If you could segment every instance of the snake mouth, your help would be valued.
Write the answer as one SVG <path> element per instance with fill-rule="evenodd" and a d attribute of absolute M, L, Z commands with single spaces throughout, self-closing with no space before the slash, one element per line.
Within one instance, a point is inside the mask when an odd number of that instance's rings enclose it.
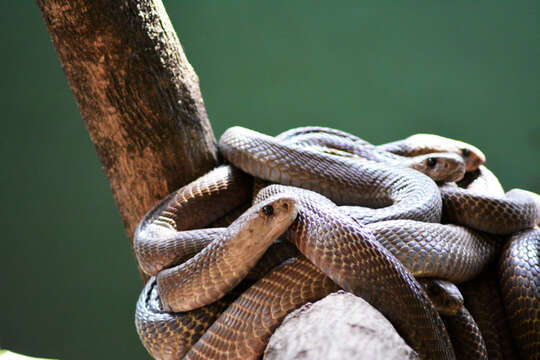
<path fill-rule="evenodd" d="M 465 158 L 466 166 L 466 171 L 472 171 L 476 170 L 479 166 L 484 164 L 486 159 L 485 155 L 477 148 L 471 146 L 471 149 L 468 150 L 468 154 Z"/>
<path fill-rule="evenodd" d="M 465 175 L 466 169 L 465 171 L 465 167 L 460 167 L 456 169 L 449 175 L 449 180 L 448 178 L 447 182 L 454 182 L 462 180 Z"/>
<path fill-rule="evenodd" d="M 466 162 L 467 166 L 467 171 L 471 171 L 475 170 L 481 165 L 485 162 L 484 161 L 482 158 L 475 156 L 471 156 L 471 158 L 466 160 L 468 161 Z"/>

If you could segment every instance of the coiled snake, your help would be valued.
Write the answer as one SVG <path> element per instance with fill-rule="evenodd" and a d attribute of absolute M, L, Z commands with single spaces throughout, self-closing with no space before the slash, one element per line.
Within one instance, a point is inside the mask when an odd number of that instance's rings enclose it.
<path fill-rule="evenodd" d="M 136 256 L 143 271 L 152 276 L 137 302 L 136 325 L 143 344 L 154 357 L 163 359 L 190 358 L 259 358 L 268 338 L 287 313 L 308 301 L 314 301 L 340 288 L 362 297 L 381 311 L 423 359 L 454 359 L 452 345 L 438 312 L 415 276 L 438 277 L 460 282 L 472 279 L 497 256 L 502 244 L 501 237 L 488 236 L 484 232 L 504 235 L 534 227 L 540 217 L 538 195 L 515 189 L 504 197 L 469 192 L 456 186 L 438 186 L 430 177 L 410 168 L 399 166 L 400 156 L 388 152 L 405 154 L 398 142 L 376 147 L 352 135 L 337 130 L 313 127 L 294 129 L 275 138 L 237 127 L 226 131 L 218 144 L 223 155 L 233 166 L 222 166 L 168 196 L 146 215 L 137 228 L 134 239 Z M 479 150 L 463 143 L 427 136 L 435 153 L 447 150 L 454 153 L 419 157 L 406 166 L 428 173 L 437 166 L 447 170 L 451 181 L 461 179 L 465 169 L 474 170 L 486 159 Z M 524 262 L 519 260 L 520 274 L 528 272 L 531 276 L 529 299 L 538 305 L 538 237 L 535 230 L 525 230 L 525 247 L 535 249 Z M 539 326 L 537 311 L 534 319 L 519 316 L 518 332 L 534 353 L 540 346 L 534 328 Z M 251 176 L 283 185 L 270 185 L 259 190 L 252 207 L 246 210 L 253 186 Z M 212 227 L 230 212 L 242 214 L 227 227 Z M 509 287 L 516 283 L 504 262 L 502 270 Z M 440 225 L 441 217 L 446 221 L 476 229 L 472 230 L 459 225 Z M 402 142 L 403 148 L 412 148 L 410 138 Z M 283 232 L 289 241 L 274 242 Z M 509 306 L 515 306 L 517 296 L 510 295 Z M 243 278 L 255 279 L 269 273 L 253 284 Z M 417 154 L 424 155 L 428 150 L 420 149 Z M 440 148 L 446 140 L 451 145 Z"/>

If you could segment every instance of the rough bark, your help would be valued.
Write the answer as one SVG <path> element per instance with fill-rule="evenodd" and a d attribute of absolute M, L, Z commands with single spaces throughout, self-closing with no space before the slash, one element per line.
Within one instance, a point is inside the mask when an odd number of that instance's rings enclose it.
<path fill-rule="evenodd" d="M 126 231 L 130 239 L 139 220 L 160 198 L 208 171 L 218 164 L 217 146 L 200 93 L 198 78 L 184 54 L 175 32 L 160 0 L 129 0 L 121 1 L 99 0 L 37 0 L 57 53 L 107 177 Z"/>

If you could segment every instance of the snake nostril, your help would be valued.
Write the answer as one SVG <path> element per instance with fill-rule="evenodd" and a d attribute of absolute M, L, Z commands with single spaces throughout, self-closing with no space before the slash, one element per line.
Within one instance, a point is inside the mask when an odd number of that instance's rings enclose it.
<path fill-rule="evenodd" d="M 270 205 L 266 205 L 262 208 L 262 212 L 266 215 L 269 216 L 273 215 L 274 211 L 274 208 Z"/>

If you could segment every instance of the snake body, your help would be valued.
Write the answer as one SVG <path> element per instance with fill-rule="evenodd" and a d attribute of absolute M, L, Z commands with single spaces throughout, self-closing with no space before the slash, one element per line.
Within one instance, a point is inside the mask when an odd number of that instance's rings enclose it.
<path fill-rule="evenodd" d="M 327 130 L 319 130 L 322 132 L 316 132 L 310 128 L 310 132 L 292 137 L 281 135 L 277 136 L 275 140 L 284 141 L 288 144 L 304 147 L 311 147 L 316 150 L 330 152 L 327 150 L 339 151 L 335 154 L 343 156 L 356 157 L 399 167 L 407 167 L 421 172 L 433 179 L 435 181 L 450 182 L 462 179 L 465 173 L 465 161 L 460 155 L 453 153 L 443 153 L 429 154 L 406 157 L 381 150 L 376 146 L 357 140 L 353 140 L 352 135 L 345 137 L 341 135 L 334 134 Z M 281 139 L 286 137 L 286 141 Z"/>
<path fill-rule="evenodd" d="M 318 300 L 340 288 L 306 258 L 295 258 L 286 262 L 268 275 L 253 285 L 234 302 L 227 309 L 211 326 L 185 357 L 187 359 L 258 359 L 262 353 L 270 336 L 286 315 L 306 302 Z"/>
<path fill-rule="evenodd" d="M 143 345 L 154 358 L 166 360 L 180 359 L 193 347 L 208 328 L 227 308 L 236 298 L 237 294 L 231 293 L 207 306 L 181 313 L 166 312 L 163 308 L 158 291 L 155 277 L 151 277 L 146 284 L 140 295 L 136 306 L 135 321 L 136 328 Z"/>
<path fill-rule="evenodd" d="M 276 141 L 271 137 L 241 127 L 234 127 L 227 130 L 220 139 L 219 146 L 221 153 L 234 165 L 247 173 L 265 180 L 312 190 L 316 191 L 340 205 L 351 204 L 357 205 L 349 210 L 357 217 L 361 217 L 366 221 L 372 222 L 399 218 L 421 220 L 428 222 L 439 222 L 442 209 L 441 197 L 437 186 L 433 180 L 410 169 L 389 167 L 379 163 L 349 159 L 299 148 Z M 361 208 L 358 205 L 371 207 Z M 372 208 L 378 208 L 375 212 Z"/>
<path fill-rule="evenodd" d="M 388 155 L 380 154 L 384 152 L 407 157 L 412 157 L 420 155 L 440 153 L 453 153 L 462 156 L 465 161 L 466 171 L 471 172 L 477 170 L 485 161 L 485 155 L 477 148 L 469 144 L 459 141 L 431 134 L 416 134 L 405 139 L 375 146 L 379 153 L 375 156 L 390 156 Z M 310 137 L 313 135 L 329 135 L 334 138 L 338 137 L 350 143 L 354 144 L 355 149 L 363 146 L 374 147 L 371 143 L 352 134 L 343 131 L 325 127 L 308 126 L 296 128 L 284 132 L 275 138 L 284 141 L 297 141 L 303 137 Z"/>
<path fill-rule="evenodd" d="M 536 227 L 513 235 L 506 245 L 499 265 L 500 279 L 504 305 L 511 329 L 518 345 L 519 352 L 524 359 L 540 359 L 540 229 Z"/>
<path fill-rule="evenodd" d="M 421 278 L 419 280 L 432 300 L 442 318 L 446 328 L 450 336 L 457 359 L 488 359 L 488 352 L 482 331 L 472 315 L 464 305 L 464 298 L 460 291 L 455 284 L 445 280 L 430 278 Z"/>
<path fill-rule="evenodd" d="M 311 191 L 278 185 L 271 185 L 260 191 L 255 202 L 261 201 L 279 194 L 295 194 L 298 200 L 299 216 L 287 232 L 287 236 L 310 261 L 342 288 L 363 298 L 381 311 L 394 325 L 412 347 L 428 358 L 452 358 L 448 339 L 440 319 L 431 302 L 421 287 L 403 265 L 378 243 L 370 233 L 359 226 L 354 219 L 341 212 L 338 206 L 319 194 Z M 378 269 L 376 276 L 372 272 L 375 265 Z M 412 318 L 416 319 L 413 325 L 409 322 Z M 421 337 L 414 335 L 421 333 L 425 335 Z"/>
<path fill-rule="evenodd" d="M 457 359 L 482 359 L 484 360 L 492 358 L 489 354 L 483 331 L 480 330 L 480 326 L 475 319 L 464 305 L 464 298 L 460 291 L 455 284 L 445 280 L 430 278 L 420 278 L 419 281 L 426 290 L 427 294 L 432 300 L 440 315 L 450 336 Z"/>
<path fill-rule="evenodd" d="M 506 197 L 492 196 L 479 193 L 476 194 L 461 188 L 453 187 L 444 187 L 441 192 L 444 205 L 444 216 L 448 222 L 465 225 L 475 229 L 495 234 L 506 235 L 514 233 L 521 230 L 534 227 L 540 219 L 540 212 L 537 204 L 535 200 L 528 192 L 518 189 L 514 189 L 506 193 Z"/>
<path fill-rule="evenodd" d="M 160 272 L 156 278 L 174 278 L 185 283 L 193 283 L 207 275 L 202 290 L 191 286 L 160 285 L 153 277 L 141 295 L 137 306 L 136 323 L 141 339 L 151 354 L 159 358 L 181 358 L 193 345 L 186 358 L 259 357 L 268 337 L 287 312 L 307 301 L 313 301 L 340 287 L 362 296 L 385 314 L 423 358 L 444 359 L 453 357 L 452 347 L 439 317 L 427 295 L 408 270 L 414 274 L 453 277 L 455 281 L 463 281 L 475 276 L 488 260 L 493 259 L 500 245 L 499 241 L 459 226 L 439 224 L 444 195 L 430 178 L 415 171 L 302 147 L 295 139 L 306 133 L 341 136 L 356 146 L 367 142 L 346 133 L 319 128 L 285 133 L 276 139 L 242 128 L 231 128 L 220 139 L 220 151 L 231 163 L 249 174 L 274 182 L 303 187 L 317 192 L 276 185 L 262 189 L 249 213 L 261 215 L 264 201 L 290 201 L 299 213 L 287 232 L 288 237 L 306 258 L 291 251 L 289 255 L 297 258 L 271 272 L 245 292 L 225 311 L 225 302 L 207 303 L 235 287 L 248 270 L 248 266 L 234 262 L 240 255 L 221 258 L 217 251 L 233 251 L 239 246 L 228 246 L 228 241 L 242 238 L 245 220 L 242 215 L 231 228 L 195 229 L 207 226 L 234 209 L 243 209 L 251 194 L 250 176 L 229 166 L 223 166 L 169 196 L 148 213 L 138 227 L 135 238 L 135 251 L 143 269 L 150 275 L 202 252 L 182 265 Z M 529 214 L 529 219 L 517 227 L 532 227 L 538 220 L 538 206 L 527 193 L 518 193 L 518 215 Z M 449 257 L 442 254 L 447 245 L 429 245 L 428 240 L 439 239 L 443 235 L 457 240 Z M 467 152 L 468 166 L 478 166 L 481 159 L 474 150 Z M 185 305 L 177 300 L 191 297 L 197 299 Z M 472 194 L 473 201 L 483 201 L 483 194 Z M 386 221 L 386 228 L 375 222 L 400 218 L 410 219 Z M 169 309 L 188 310 L 178 314 L 167 313 Z M 411 235 L 421 242 L 415 243 L 404 240 Z M 408 248 L 408 256 L 393 250 Z M 210 215 L 202 215 L 202 209 L 211 209 Z M 391 240 L 388 244 L 381 245 L 383 237 Z M 453 152 L 462 153 L 464 147 L 457 147 Z M 186 341 L 173 341 L 184 334 Z M 397 255 L 407 266 L 402 265 L 392 254 Z M 201 293 L 208 295 L 202 302 L 199 298 Z M 263 227 L 257 224 L 251 233 Z M 387 147 L 397 152 L 395 144 Z M 358 208 L 357 204 L 375 208 Z M 192 307 L 209 304 L 197 310 Z M 177 289 L 185 293 L 178 297 Z M 427 253 L 428 257 L 413 255 Z M 453 187 L 448 191 L 462 191 Z M 194 246 L 191 239 L 199 239 Z"/>
<path fill-rule="evenodd" d="M 387 249 L 406 266 L 413 275 L 419 277 L 440 277 L 456 283 L 467 281 L 478 275 L 486 264 L 494 260 L 501 246 L 501 241 L 483 233 L 460 226 L 450 224 L 446 225 L 407 220 L 393 220 L 369 224 L 367 228 L 374 234 L 377 241 Z M 440 251 L 436 249 L 445 249 Z"/>
<path fill-rule="evenodd" d="M 206 305 L 223 296 L 229 292 L 244 279 L 249 271 L 258 261 L 273 242 L 290 226 L 297 216 L 297 212 L 294 199 L 282 196 L 278 198 L 271 198 L 259 205 L 251 207 L 229 226 L 221 237 L 215 239 L 192 258 L 177 266 L 161 271 L 157 276 L 157 282 L 162 302 L 166 311 L 178 312 L 187 311 Z M 215 276 L 220 273 L 220 277 Z"/>
<path fill-rule="evenodd" d="M 216 237 L 225 232 L 224 228 L 211 229 L 204 228 L 250 200 L 252 182 L 251 178 L 235 168 L 228 166 L 220 166 L 193 182 L 170 194 L 147 213 L 136 229 L 134 237 L 134 250 L 140 267 L 147 275 L 153 275 L 165 268 L 183 262 L 196 254 Z"/>
<path fill-rule="evenodd" d="M 475 359 L 488 360 L 488 354 L 486 345 L 476 322 L 466 308 L 463 306 L 459 309 L 458 313 L 452 316 L 442 316 L 447 330 L 450 335 L 457 359 Z"/>
<path fill-rule="evenodd" d="M 465 298 L 465 305 L 477 323 L 485 342 L 489 359 L 498 360 L 511 360 L 518 359 L 512 339 L 500 292 L 497 276 L 497 271 L 490 266 L 486 269 L 477 277 L 472 280 L 459 285 L 461 291 Z"/>

